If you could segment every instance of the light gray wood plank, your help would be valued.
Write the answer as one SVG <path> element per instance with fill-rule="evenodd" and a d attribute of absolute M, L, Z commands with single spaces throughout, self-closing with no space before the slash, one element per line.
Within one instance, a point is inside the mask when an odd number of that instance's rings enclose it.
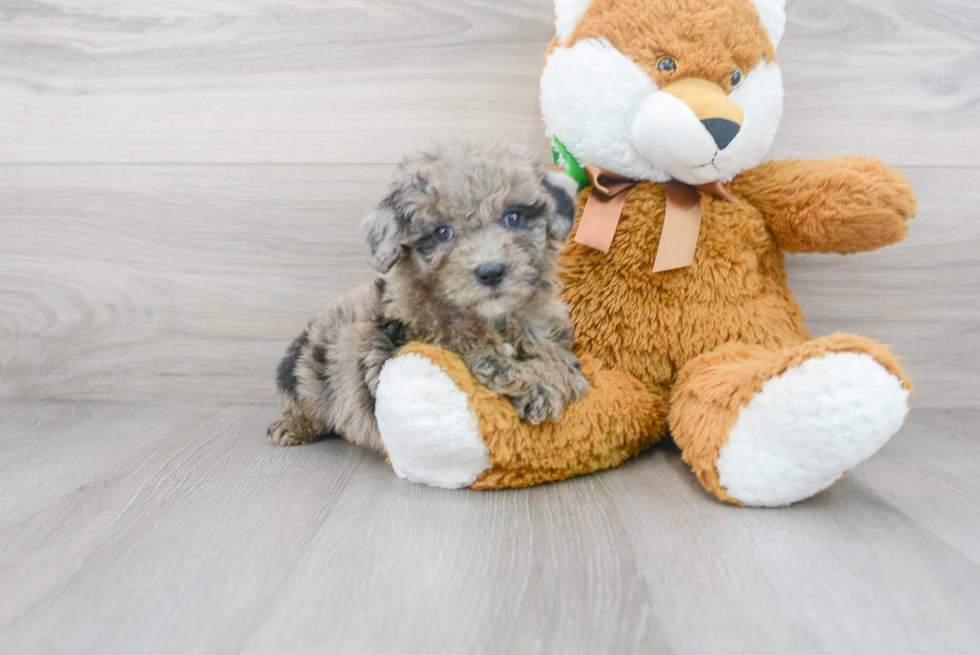
<path fill-rule="evenodd" d="M 28 519 L 37 508 L 57 499 L 76 494 L 84 495 L 95 484 L 115 486 L 120 483 L 117 474 L 171 446 L 171 432 L 179 430 L 183 424 L 194 425 L 217 411 L 218 407 L 194 406 L 178 409 L 163 406 L 70 404 L 43 402 L 0 409 L 0 442 L 4 456 L 0 460 L 0 507 L 4 508 L 0 520 L 0 530 L 9 535 L 18 532 L 20 523 Z"/>
<path fill-rule="evenodd" d="M 782 509 L 747 509 L 720 505 L 704 492 L 677 452 L 656 451 L 601 477 L 615 503 L 672 648 L 681 653 L 784 653 L 817 654 L 972 653 L 980 646 L 980 630 L 974 621 L 980 606 L 980 568 L 967 557 L 850 476 L 822 494 L 803 503 Z M 980 509 L 975 502 L 962 518 L 975 524 Z M 894 439 L 925 439 L 925 435 L 910 430 Z M 920 445 L 917 452 L 926 455 L 928 446 Z"/>
<path fill-rule="evenodd" d="M 542 55 L 553 33 L 551 0 L 433 0 L 411 3 L 370 0 L 213 3 L 190 2 L 147 3 L 123 0 L 94 5 L 18 1 L 5 3 L 0 30 L 0 162 L 170 162 L 391 163 L 427 139 L 448 134 L 514 137 L 545 149 L 537 106 L 537 83 Z M 787 112 L 776 148 L 777 156 L 808 157 L 874 153 L 897 165 L 977 165 L 974 144 L 980 140 L 980 125 L 974 120 L 980 96 L 977 39 L 980 10 L 972 0 L 937 0 L 926 4 L 909 0 L 790 0 L 788 30 L 779 53 L 786 78 Z"/>
<path fill-rule="evenodd" d="M 140 652 L 418 652 L 444 649 L 508 653 L 538 642 L 566 652 L 612 648 L 620 653 L 662 645 L 653 615 L 628 553 L 617 552 L 623 540 L 617 523 L 605 515 L 609 502 L 588 477 L 566 485 L 503 493 L 450 492 L 402 483 L 382 459 L 335 440 L 306 448 L 280 449 L 267 445 L 260 431 L 272 417 L 269 410 L 234 407 L 214 413 L 198 424 L 160 433 L 173 442 L 150 457 L 113 460 L 121 484 L 98 485 L 104 473 L 94 472 L 89 499 L 75 495 L 36 503 L 36 514 L 21 526 L 12 546 L 0 552 L 0 584 L 15 591 L 0 604 L 0 647 L 9 652 L 130 653 L 137 644 Z M 129 410 L 114 406 L 88 415 L 78 432 L 91 441 Z M 186 408 L 169 414 L 187 417 Z"/>
<path fill-rule="evenodd" d="M 823 496 L 785 511 L 724 508 L 705 496 L 675 452 L 656 452 L 608 473 L 530 490 L 498 493 L 443 492 L 401 483 L 382 460 L 334 440 L 299 449 L 274 449 L 263 440 L 271 406 L 0 404 L 0 652 L 47 653 L 387 651 L 554 652 L 977 652 L 978 570 L 976 412 L 922 412 L 929 407 L 976 407 L 980 388 L 979 205 L 980 8 L 971 0 L 789 0 L 789 26 L 779 57 L 786 77 L 786 113 L 773 156 L 812 157 L 870 153 L 904 168 L 923 204 L 907 243 L 867 255 L 789 257 L 790 280 L 816 334 L 848 330 L 892 342 L 919 386 L 909 424 L 881 453 Z M 537 107 L 538 70 L 550 34 L 551 0 L 272 2 L 65 3 L 13 0 L 0 13 L 0 398 L 268 402 L 276 359 L 311 314 L 370 272 L 356 223 L 381 195 L 393 164 L 407 151 L 443 135 L 516 138 L 546 153 Z"/>
<path fill-rule="evenodd" d="M 64 425 L 73 426 L 83 419 L 77 408 L 84 406 L 73 403 L 45 402 L 30 403 L 26 404 L 6 401 L 0 401 L 0 444 L 10 447 L 30 436 L 61 429 Z M 0 462 L 0 466 L 4 466 L 6 462 Z"/>
<path fill-rule="evenodd" d="M 393 166 L 186 166 L 0 165 L 0 205 L 6 211 L 0 223 L 0 398 L 271 402 L 274 367 L 288 344 L 316 312 L 358 282 L 371 276 L 359 221 L 383 195 Z M 980 223 L 976 216 L 980 193 L 974 169 L 908 169 L 922 205 L 906 242 L 876 252 L 850 256 L 812 255 L 788 257 L 790 281 L 816 335 L 847 330 L 893 343 L 918 386 L 918 407 L 977 407 L 980 380 Z"/>
<path fill-rule="evenodd" d="M 23 434 L 17 448 L 4 449 L 4 478 L 0 491 L 0 579 L 6 591 L 0 599 L 0 633 L 4 632 L 50 591 L 85 566 L 89 551 L 101 547 L 100 536 L 118 522 L 120 513 L 128 507 L 133 493 L 145 487 L 147 480 L 172 463 L 173 456 L 187 446 L 187 428 L 197 427 L 218 410 L 214 407 L 190 407 L 175 409 L 133 406 L 82 406 L 74 410 L 77 420 L 74 425 Z"/>
<path fill-rule="evenodd" d="M 0 434 L 37 446 L 2 452 L 0 520 L 16 506 L 23 508 L 19 522 L 0 522 L 0 651 L 22 653 L 402 653 L 435 652 L 689 653 L 973 653 L 980 644 L 975 618 L 980 605 L 980 574 L 975 547 L 980 508 L 966 462 L 975 460 L 977 412 L 924 412 L 876 457 L 823 495 L 789 509 L 753 510 L 720 505 L 703 492 L 675 450 L 657 450 L 612 471 L 536 488 L 499 492 L 444 491 L 400 482 L 382 459 L 337 440 L 287 450 L 267 445 L 262 430 L 275 414 L 268 406 L 0 404 Z M 44 493 L 49 478 L 62 478 L 63 494 Z M 131 445 L 120 443 L 136 424 L 144 427 Z M 91 452 L 70 451 L 73 442 L 90 444 Z M 38 474 L 14 479 L 7 474 L 28 469 Z"/>
<path fill-rule="evenodd" d="M 364 0 L 322 3 L 299 0 L 225 3 L 189 1 L 158 3 L 117 0 L 96 6 L 21 1 L 5 4 L 0 38 L 0 162 L 184 162 L 391 163 L 432 138 L 450 134 L 543 141 L 537 106 L 537 80 L 544 50 L 552 35 L 550 0 L 502 0 L 401 2 Z"/>
<path fill-rule="evenodd" d="M 774 151 L 775 157 L 824 157 L 869 154 L 879 156 L 894 165 L 977 166 L 978 160 L 973 147 L 962 147 L 961 136 L 974 143 L 980 134 L 980 126 L 974 118 L 980 106 L 980 74 L 976 71 L 980 56 L 980 7 L 972 0 L 941 0 L 927 4 L 913 0 L 787 0 L 787 31 L 778 52 L 785 79 L 785 115 Z"/>
<path fill-rule="evenodd" d="M 31 516 L 0 531 L 0 584 L 5 591 L 0 602 L 0 651 L 36 653 L 205 653 L 238 652 L 238 642 L 268 613 L 291 569 L 302 559 L 310 541 L 331 510 L 340 489 L 350 482 L 367 452 L 334 441 L 303 449 L 276 449 L 265 440 L 264 427 L 275 417 L 271 408 L 213 407 L 142 408 L 145 434 L 135 437 L 141 446 L 117 455 L 107 455 L 94 467 L 83 458 L 57 467 L 57 473 L 88 476 L 81 487 L 58 497 L 30 499 Z M 76 434 L 87 442 L 116 441 L 118 432 L 131 429 L 132 407 L 111 405 L 90 412 Z M 26 466 L 34 460 L 21 453 L 14 465 Z M 55 450 L 59 444 L 42 442 L 38 448 Z M 40 463 L 41 468 L 55 474 L 56 466 Z M 171 423 L 154 421 L 154 415 L 168 417 Z"/>
<path fill-rule="evenodd" d="M 244 653 L 266 653 L 287 642 L 294 653 L 390 653 L 453 652 L 506 654 L 524 652 L 586 653 L 670 652 L 660 620 L 640 576 L 608 497 L 591 477 L 525 490 L 482 493 L 438 490 L 393 480 L 391 471 L 372 467 L 369 475 L 352 484 L 326 526 L 311 543 L 308 556 L 285 585 L 278 605 L 247 641 Z M 300 606 L 289 599 L 304 598 Z"/>
<path fill-rule="evenodd" d="M 5 209 L 0 235 L 0 397 L 46 398 L 222 400 L 272 402 L 274 368 L 290 340 L 331 300 L 371 274 L 359 221 L 383 196 L 391 175 L 390 167 L 233 167 L 50 166 L 37 169 L 0 165 L 0 203 Z"/>
<path fill-rule="evenodd" d="M 947 412 L 933 411 L 912 411 L 906 426 L 900 434 L 886 445 L 882 453 L 851 474 L 855 480 L 969 558 L 980 566 L 980 522 L 976 519 L 980 506 L 980 484 L 976 472 L 976 462 L 980 461 L 980 411 Z"/>

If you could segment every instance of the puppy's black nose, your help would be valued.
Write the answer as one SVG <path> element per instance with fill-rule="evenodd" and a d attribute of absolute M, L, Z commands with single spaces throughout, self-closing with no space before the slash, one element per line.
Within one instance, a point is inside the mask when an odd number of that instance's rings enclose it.
<path fill-rule="evenodd" d="M 499 284 L 506 274 L 506 266 L 502 263 L 494 262 L 492 263 L 482 264 L 475 269 L 475 276 L 481 284 L 489 286 L 495 286 Z"/>
<path fill-rule="evenodd" d="M 724 150 L 734 139 L 740 131 L 741 127 L 738 123 L 725 119 L 720 119 L 714 118 L 700 121 L 702 122 L 720 150 Z"/>

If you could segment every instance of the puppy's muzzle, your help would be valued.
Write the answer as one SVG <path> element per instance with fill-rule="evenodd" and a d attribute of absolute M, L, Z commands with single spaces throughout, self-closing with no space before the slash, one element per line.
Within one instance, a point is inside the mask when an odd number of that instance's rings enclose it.
<path fill-rule="evenodd" d="M 479 266 L 474 270 L 474 274 L 478 282 L 484 286 L 495 287 L 502 281 L 506 274 L 506 267 L 503 263 L 497 262 L 491 262 Z"/>

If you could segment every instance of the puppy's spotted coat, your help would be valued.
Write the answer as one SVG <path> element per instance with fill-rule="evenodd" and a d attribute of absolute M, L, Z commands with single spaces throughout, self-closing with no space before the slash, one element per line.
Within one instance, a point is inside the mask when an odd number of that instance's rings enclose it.
<path fill-rule="evenodd" d="M 555 261 L 563 240 L 568 236 L 575 214 L 575 184 L 566 175 L 551 171 L 525 150 L 511 146 L 450 143 L 404 160 L 388 197 L 364 220 L 373 264 L 383 275 L 358 287 L 319 317 L 293 342 L 278 369 L 277 388 L 284 407 L 284 416 L 269 428 L 269 437 L 280 446 L 307 443 L 332 433 L 378 451 L 384 451 L 374 416 L 375 395 L 382 365 L 410 340 L 434 344 L 461 355 L 480 383 L 509 398 L 522 418 L 531 423 L 560 419 L 565 406 L 583 396 L 589 387 L 572 352 L 573 328 L 563 303 L 555 296 Z"/>

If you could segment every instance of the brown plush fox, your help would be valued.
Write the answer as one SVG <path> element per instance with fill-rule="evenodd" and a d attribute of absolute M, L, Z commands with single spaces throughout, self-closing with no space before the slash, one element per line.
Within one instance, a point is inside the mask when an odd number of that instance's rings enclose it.
<path fill-rule="evenodd" d="M 782 114 L 782 82 L 775 52 L 786 22 L 782 0 L 556 0 L 556 36 L 549 48 L 541 78 L 541 109 L 559 164 L 584 187 L 573 238 L 561 255 L 563 290 L 576 330 L 576 349 L 593 389 L 556 423 L 522 424 L 507 401 L 479 386 L 457 358 L 433 347 L 409 346 L 382 370 L 376 414 L 394 471 L 410 480 L 450 487 L 491 488 L 528 485 L 618 465 L 669 432 L 704 487 L 723 502 L 759 506 L 783 506 L 813 496 L 874 453 L 904 424 L 911 384 L 886 347 L 861 336 L 839 334 L 813 340 L 786 282 L 783 251 L 855 253 L 901 241 L 917 206 L 910 186 L 901 175 L 872 158 L 764 162 Z"/>

